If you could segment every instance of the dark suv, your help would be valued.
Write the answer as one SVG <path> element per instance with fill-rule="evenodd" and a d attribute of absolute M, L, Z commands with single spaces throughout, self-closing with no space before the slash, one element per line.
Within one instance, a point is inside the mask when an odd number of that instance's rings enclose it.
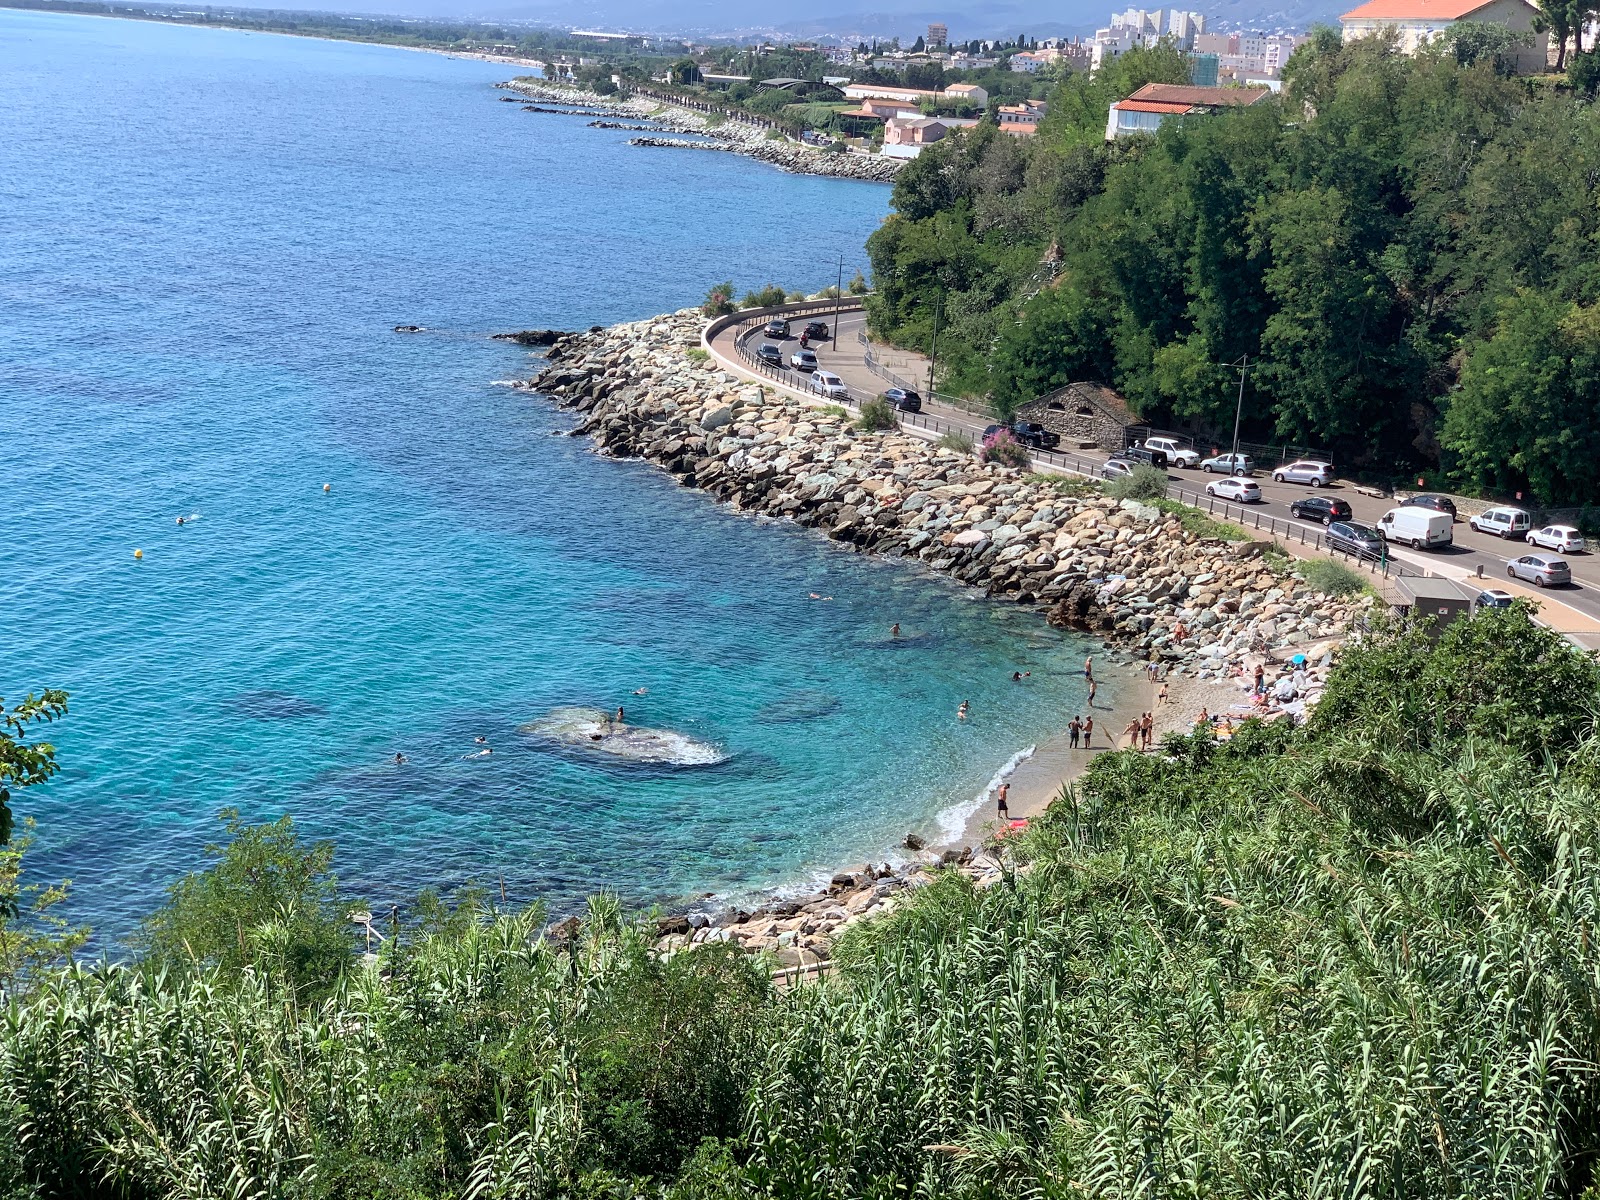
<path fill-rule="evenodd" d="M 1030 448 L 1049 450 L 1060 446 L 1060 436 L 1037 422 L 1014 421 L 1011 427 L 1013 438 Z"/>
<path fill-rule="evenodd" d="M 1435 494 L 1419 494 L 1399 502 L 1402 507 L 1419 507 L 1449 514 L 1454 521 L 1457 517 L 1457 510 L 1452 500 L 1446 496 Z"/>
<path fill-rule="evenodd" d="M 781 340 L 789 338 L 790 334 L 790 326 L 786 320 L 779 318 L 774 318 L 765 325 L 763 332 L 766 337 Z"/>
<path fill-rule="evenodd" d="M 922 407 L 920 396 L 914 391 L 894 387 L 886 390 L 883 395 L 894 407 L 902 411 L 913 412 L 920 412 Z"/>
<path fill-rule="evenodd" d="M 1329 549 L 1351 554 L 1359 558 L 1376 560 L 1385 556 L 1385 545 L 1381 537 L 1370 527 L 1354 522 L 1334 522 L 1328 526 L 1324 541 Z"/>
<path fill-rule="evenodd" d="M 1299 519 L 1319 522 L 1324 525 L 1330 525 L 1335 521 L 1347 521 L 1354 515 L 1349 503 L 1344 500 L 1317 495 L 1296 500 L 1289 505 L 1292 516 Z"/>
<path fill-rule="evenodd" d="M 830 329 L 827 322 L 818 320 L 810 321 L 804 328 L 804 336 L 809 340 L 827 340 L 830 336 Z"/>
<path fill-rule="evenodd" d="M 1148 465 L 1165 471 L 1169 459 L 1164 451 L 1147 447 L 1143 445 L 1134 445 L 1125 449 L 1119 457 L 1131 463 Z"/>

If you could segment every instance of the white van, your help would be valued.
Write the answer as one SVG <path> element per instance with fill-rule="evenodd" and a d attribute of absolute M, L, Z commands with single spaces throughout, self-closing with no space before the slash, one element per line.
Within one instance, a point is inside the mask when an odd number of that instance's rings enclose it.
<path fill-rule="evenodd" d="M 1177 468 L 1194 469 L 1200 464 L 1200 455 L 1193 450 L 1183 446 L 1174 438 L 1159 436 L 1145 438 L 1143 445 L 1153 451 L 1160 451 L 1165 454 L 1169 464 Z"/>
<path fill-rule="evenodd" d="M 812 376 L 808 390 L 813 393 L 831 399 L 841 399 L 846 400 L 850 398 L 848 389 L 839 375 L 823 370 L 817 370 Z"/>
<path fill-rule="evenodd" d="M 1525 536 L 1531 530 L 1531 515 L 1527 512 L 1515 507 L 1494 507 L 1470 518 L 1469 523 L 1472 529 L 1506 538 Z"/>
<path fill-rule="evenodd" d="M 1376 530 L 1385 541 L 1408 544 L 1417 549 L 1436 549 L 1450 546 L 1453 542 L 1453 519 L 1450 514 L 1412 506 L 1389 509 L 1377 523 Z"/>

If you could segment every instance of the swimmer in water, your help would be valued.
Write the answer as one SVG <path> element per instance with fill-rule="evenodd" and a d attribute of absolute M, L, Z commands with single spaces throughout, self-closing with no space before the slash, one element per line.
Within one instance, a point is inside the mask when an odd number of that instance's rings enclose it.
<path fill-rule="evenodd" d="M 619 705 L 616 711 L 615 720 L 615 724 L 619 726 L 624 724 L 625 716 L 625 712 L 623 707 Z"/>
<path fill-rule="evenodd" d="M 970 707 L 970 702 L 964 699 L 958 709 L 958 720 L 964 720 L 968 718 Z"/>
<path fill-rule="evenodd" d="M 900 627 L 899 623 L 895 623 L 891 626 L 890 633 L 890 637 L 893 639 L 898 639 L 900 635 Z"/>
<path fill-rule="evenodd" d="M 463 755 L 464 760 L 480 759 L 492 755 L 492 748 L 484 747 L 483 749 Z"/>
<path fill-rule="evenodd" d="M 474 743 L 481 746 L 487 744 L 486 736 L 480 735 L 474 738 Z"/>
<path fill-rule="evenodd" d="M 406 763 L 408 761 L 406 757 L 403 753 L 397 752 L 393 758 L 394 763 L 398 765 Z"/>
<path fill-rule="evenodd" d="M 647 694 L 648 688 L 642 687 L 634 690 L 633 695 L 640 696 Z"/>

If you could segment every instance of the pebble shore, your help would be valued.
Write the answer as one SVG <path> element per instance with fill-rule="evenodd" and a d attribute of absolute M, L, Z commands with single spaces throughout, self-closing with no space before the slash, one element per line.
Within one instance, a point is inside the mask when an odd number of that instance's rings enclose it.
<path fill-rule="evenodd" d="M 1157 661 L 1176 677 L 1221 680 L 1265 654 L 1327 654 L 1367 605 L 1316 593 L 1252 541 L 1233 543 L 1187 532 L 1178 518 L 1141 502 L 1113 501 L 1089 489 L 993 463 L 902 431 L 860 432 L 844 410 L 762 388 L 723 370 L 699 348 L 704 317 L 695 309 L 556 339 L 545 371 L 521 385 L 581 414 L 574 433 L 591 437 L 602 454 L 643 458 L 740 510 L 793 519 L 863 552 L 907 558 L 998 597 L 1037 607 L 1052 625 L 1096 634 L 1135 661 Z M 852 920 L 892 906 L 899 895 L 929 879 L 929 867 L 951 859 L 981 881 L 998 875 L 999 865 L 966 849 L 894 869 L 868 867 L 836 876 L 826 890 L 749 913 L 691 914 L 666 919 L 661 930 L 668 945 L 719 939 L 776 952 L 781 962 L 795 966 L 825 958 L 829 939 Z"/>
<path fill-rule="evenodd" d="M 792 173 L 855 179 L 876 182 L 893 182 L 906 160 L 884 156 L 830 152 L 825 149 L 769 137 L 765 127 L 732 119 L 711 125 L 703 114 L 691 109 L 668 105 L 648 96 L 619 100 L 579 89 L 517 79 L 497 86 L 539 103 L 530 108 L 540 112 L 567 112 L 573 115 L 608 118 L 591 122 L 595 127 L 696 135 L 699 140 L 645 135 L 630 139 L 630 145 L 724 151 L 745 155 Z M 564 105 L 563 109 L 543 108 L 544 103 Z"/>

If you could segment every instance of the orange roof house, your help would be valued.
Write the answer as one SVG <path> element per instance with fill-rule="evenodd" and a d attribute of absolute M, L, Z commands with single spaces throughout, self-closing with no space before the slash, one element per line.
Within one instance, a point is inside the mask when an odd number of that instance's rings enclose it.
<path fill-rule="evenodd" d="M 1356 38 L 1395 33 L 1401 51 L 1409 55 L 1431 42 L 1458 21 L 1493 23 L 1532 35 L 1532 44 L 1517 52 L 1517 69 L 1524 74 L 1538 73 L 1546 69 L 1549 47 L 1548 33 L 1535 31 L 1535 21 L 1540 11 L 1526 0 L 1369 0 L 1340 17 L 1344 41 L 1349 42 Z"/>
<path fill-rule="evenodd" d="M 1251 106 L 1267 98 L 1271 93 L 1265 88 L 1233 88 L 1175 85 L 1152 83 L 1140 88 L 1128 98 L 1109 105 L 1106 141 L 1138 133 L 1153 133 L 1168 117 L 1212 112 L 1222 108 Z"/>

